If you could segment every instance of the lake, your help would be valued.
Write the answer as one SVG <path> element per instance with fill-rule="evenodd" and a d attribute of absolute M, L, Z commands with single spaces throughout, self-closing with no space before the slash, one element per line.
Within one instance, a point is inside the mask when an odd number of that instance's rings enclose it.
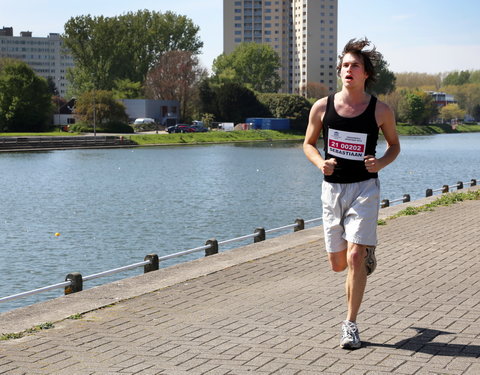
<path fill-rule="evenodd" d="M 263 142 L 216 145 L 149 147 L 126 149 L 63 150 L 42 152 L 0 153 L 0 189 L 4 198 L 0 223 L 0 297 L 62 282 L 69 272 L 79 272 L 84 276 L 142 261 L 146 254 L 155 253 L 161 256 L 204 245 L 207 239 L 214 237 L 221 241 L 253 233 L 256 227 L 275 228 L 294 223 L 297 216 L 306 220 L 321 217 L 320 190 L 322 175 L 305 159 L 300 142 Z M 402 152 L 395 162 L 380 172 L 383 199 L 397 199 L 408 193 L 414 199 L 424 197 L 426 188 L 437 188 L 480 177 L 480 133 L 401 137 Z M 59 296 L 64 292 L 60 289 L 1 304 L 0 312 Z M 140 269 L 86 282 L 84 288 L 139 274 L 144 270 Z M 200 257 L 200 253 L 163 262 L 164 266 Z M 252 242 L 247 241 L 220 247 L 220 251 Z M 380 140 L 378 150 L 384 150 L 385 144 Z"/>

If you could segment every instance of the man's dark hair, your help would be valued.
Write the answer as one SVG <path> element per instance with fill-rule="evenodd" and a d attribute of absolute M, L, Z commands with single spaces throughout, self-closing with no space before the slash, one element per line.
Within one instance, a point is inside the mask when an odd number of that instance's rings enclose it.
<path fill-rule="evenodd" d="M 344 56 L 348 53 L 353 54 L 361 58 L 363 62 L 365 71 L 367 73 L 368 77 L 365 82 L 365 87 L 368 87 L 376 81 L 376 67 L 383 58 L 382 54 L 376 50 L 375 46 L 368 50 L 363 49 L 372 43 L 366 38 L 363 39 L 351 39 L 345 46 L 341 55 L 338 56 L 339 60 L 337 67 L 337 73 L 340 77 L 340 72 Z"/>

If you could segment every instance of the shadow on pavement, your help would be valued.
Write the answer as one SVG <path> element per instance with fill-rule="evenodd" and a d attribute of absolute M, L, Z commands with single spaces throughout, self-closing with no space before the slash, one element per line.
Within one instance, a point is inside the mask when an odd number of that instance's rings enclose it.
<path fill-rule="evenodd" d="M 450 335 L 454 333 L 422 328 L 410 327 L 418 332 L 414 337 L 402 340 L 394 344 L 381 344 L 370 342 L 363 342 L 361 347 L 382 347 L 405 350 L 409 350 L 415 352 L 441 356 L 466 357 L 476 358 L 480 357 L 480 345 L 468 345 L 456 344 L 440 343 L 430 342 L 438 336 L 443 335 Z"/>

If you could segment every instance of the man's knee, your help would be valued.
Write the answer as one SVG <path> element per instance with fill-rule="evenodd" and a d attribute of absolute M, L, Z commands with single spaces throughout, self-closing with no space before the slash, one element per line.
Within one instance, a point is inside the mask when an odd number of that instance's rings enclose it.
<path fill-rule="evenodd" d="M 352 244 L 349 248 L 348 250 L 347 257 L 347 263 L 350 268 L 352 268 L 363 267 L 365 261 L 366 251 L 366 246 L 356 244 Z"/>
<path fill-rule="evenodd" d="M 333 253 L 329 253 L 329 259 L 331 267 L 331 269 L 335 272 L 341 272 L 345 270 L 348 266 L 346 255 L 347 250 L 342 251 Z"/>
<path fill-rule="evenodd" d="M 340 272 L 344 271 L 347 267 L 347 264 L 332 264 L 331 262 L 331 269 L 335 272 Z"/>

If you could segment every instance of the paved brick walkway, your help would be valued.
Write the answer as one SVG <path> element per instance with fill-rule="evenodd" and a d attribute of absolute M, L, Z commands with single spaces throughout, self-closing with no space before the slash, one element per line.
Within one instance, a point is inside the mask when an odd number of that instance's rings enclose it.
<path fill-rule="evenodd" d="M 345 273 L 337 274 L 330 271 L 326 259 L 322 237 L 319 233 L 315 240 L 148 293 L 87 313 L 79 320 L 68 319 L 56 322 L 54 328 L 26 336 L 20 339 L 0 342 L 0 374 L 239 374 L 480 374 L 480 201 L 468 201 L 450 206 L 437 208 L 432 212 L 398 218 L 379 228 L 378 268 L 370 278 L 358 322 L 364 346 L 356 351 L 339 350 L 340 323 L 346 313 L 343 293 Z"/>

